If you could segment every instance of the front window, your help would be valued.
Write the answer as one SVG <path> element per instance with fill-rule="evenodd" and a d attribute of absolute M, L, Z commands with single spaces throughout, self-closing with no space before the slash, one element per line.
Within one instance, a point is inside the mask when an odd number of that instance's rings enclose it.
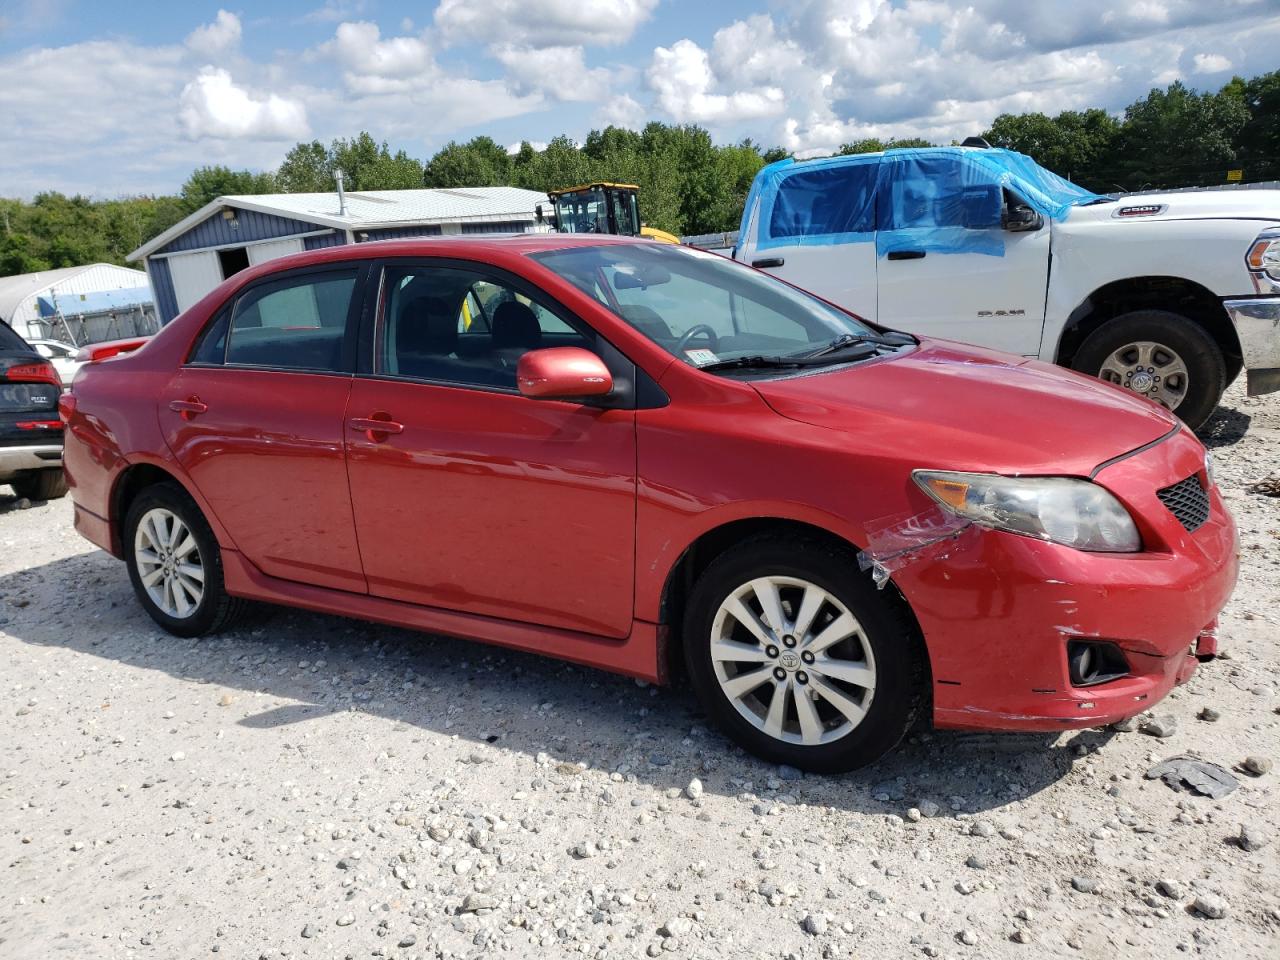
<path fill-rule="evenodd" d="M 594 188 L 561 195 L 556 198 L 555 205 L 559 233 L 609 233 L 609 212 L 604 191 L 598 188 Z"/>
<path fill-rule="evenodd" d="M 533 254 L 532 258 L 591 295 L 640 332 L 686 363 L 700 367 L 741 358 L 809 360 L 810 355 L 843 340 L 880 342 L 888 337 L 851 315 L 771 277 L 720 256 L 686 247 L 661 244 L 628 244 L 565 249 Z M 907 344 L 908 338 L 899 336 L 892 346 Z M 846 358 L 833 350 L 833 360 Z"/>

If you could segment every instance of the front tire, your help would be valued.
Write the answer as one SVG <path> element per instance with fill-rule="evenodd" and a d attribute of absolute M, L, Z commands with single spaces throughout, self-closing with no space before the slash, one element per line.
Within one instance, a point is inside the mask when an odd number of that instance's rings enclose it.
<path fill-rule="evenodd" d="M 215 536 L 196 504 L 184 490 L 167 483 L 145 488 L 131 504 L 126 514 L 123 543 L 131 581 L 139 601 L 156 623 L 170 633 L 184 637 L 196 637 L 214 633 L 229 625 L 240 613 L 245 602 L 225 593 L 220 552 Z"/>
<path fill-rule="evenodd" d="M 1072 361 L 1072 368 L 1144 395 L 1173 411 L 1192 429 L 1198 429 L 1214 411 L 1227 385 L 1225 361 L 1220 347 L 1203 328 L 1185 316 L 1163 310 L 1140 310 L 1121 315 L 1105 323 L 1086 338 Z"/>
<path fill-rule="evenodd" d="M 925 675 L 921 645 L 907 613 L 892 595 L 876 590 L 869 577 L 858 569 L 853 552 L 815 540 L 759 537 L 739 545 L 715 559 L 697 581 L 686 609 L 683 634 L 685 659 L 696 694 L 718 727 L 745 749 L 769 761 L 821 773 L 841 773 L 872 763 L 898 744 L 915 721 L 925 702 Z"/>
<path fill-rule="evenodd" d="M 66 495 L 68 488 L 65 476 L 61 469 L 47 469 L 25 474 L 13 478 L 9 482 L 16 495 L 34 501 L 46 501 L 60 498 Z"/>

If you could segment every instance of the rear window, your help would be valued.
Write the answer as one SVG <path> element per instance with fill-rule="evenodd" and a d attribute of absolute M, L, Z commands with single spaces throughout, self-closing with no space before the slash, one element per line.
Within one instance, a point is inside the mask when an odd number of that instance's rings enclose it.
<path fill-rule="evenodd" d="M 0 320 L 0 350 L 12 352 L 32 352 L 30 345 L 10 327 Z"/>
<path fill-rule="evenodd" d="M 262 366 L 277 368 L 346 372 L 342 349 L 357 275 L 355 269 L 291 277 L 253 287 L 236 302 L 230 328 L 225 359 L 227 364 Z"/>

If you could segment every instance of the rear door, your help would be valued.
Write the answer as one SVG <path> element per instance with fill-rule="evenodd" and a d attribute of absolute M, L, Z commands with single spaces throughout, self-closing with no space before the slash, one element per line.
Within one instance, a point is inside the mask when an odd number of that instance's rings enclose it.
<path fill-rule="evenodd" d="M 875 253 L 877 156 L 862 158 L 839 158 L 838 162 L 801 163 L 784 169 L 776 186 L 761 190 L 758 208 L 754 211 L 737 258 L 828 299 L 868 320 L 877 320 L 877 262 Z"/>
<path fill-rule="evenodd" d="M 1029 356 L 1038 354 L 1046 300 L 1051 228 L 1047 219 L 1037 231 L 1013 232 L 1002 229 L 1001 215 L 1007 194 L 988 171 L 968 161 L 961 152 L 932 154 L 908 151 L 885 154 L 880 183 L 878 253 L 879 321 L 889 327 L 923 335 L 952 339 Z"/>
<path fill-rule="evenodd" d="M 159 417 L 170 448 L 245 557 L 266 574 L 292 581 L 357 592 L 366 590 L 351 511 L 343 444 L 344 416 L 352 381 L 363 267 L 338 265 L 267 277 L 242 291 L 208 326 L 189 359 L 160 398 Z"/>

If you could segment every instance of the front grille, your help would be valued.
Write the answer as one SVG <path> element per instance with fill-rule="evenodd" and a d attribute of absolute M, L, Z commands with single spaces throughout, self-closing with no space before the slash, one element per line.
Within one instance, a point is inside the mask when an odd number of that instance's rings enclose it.
<path fill-rule="evenodd" d="M 1208 518 L 1210 513 L 1209 496 L 1201 485 L 1198 475 L 1194 474 L 1181 481 L 1156 492 L 1159 498 L 1188 532 L 1195 532 Z"/>

